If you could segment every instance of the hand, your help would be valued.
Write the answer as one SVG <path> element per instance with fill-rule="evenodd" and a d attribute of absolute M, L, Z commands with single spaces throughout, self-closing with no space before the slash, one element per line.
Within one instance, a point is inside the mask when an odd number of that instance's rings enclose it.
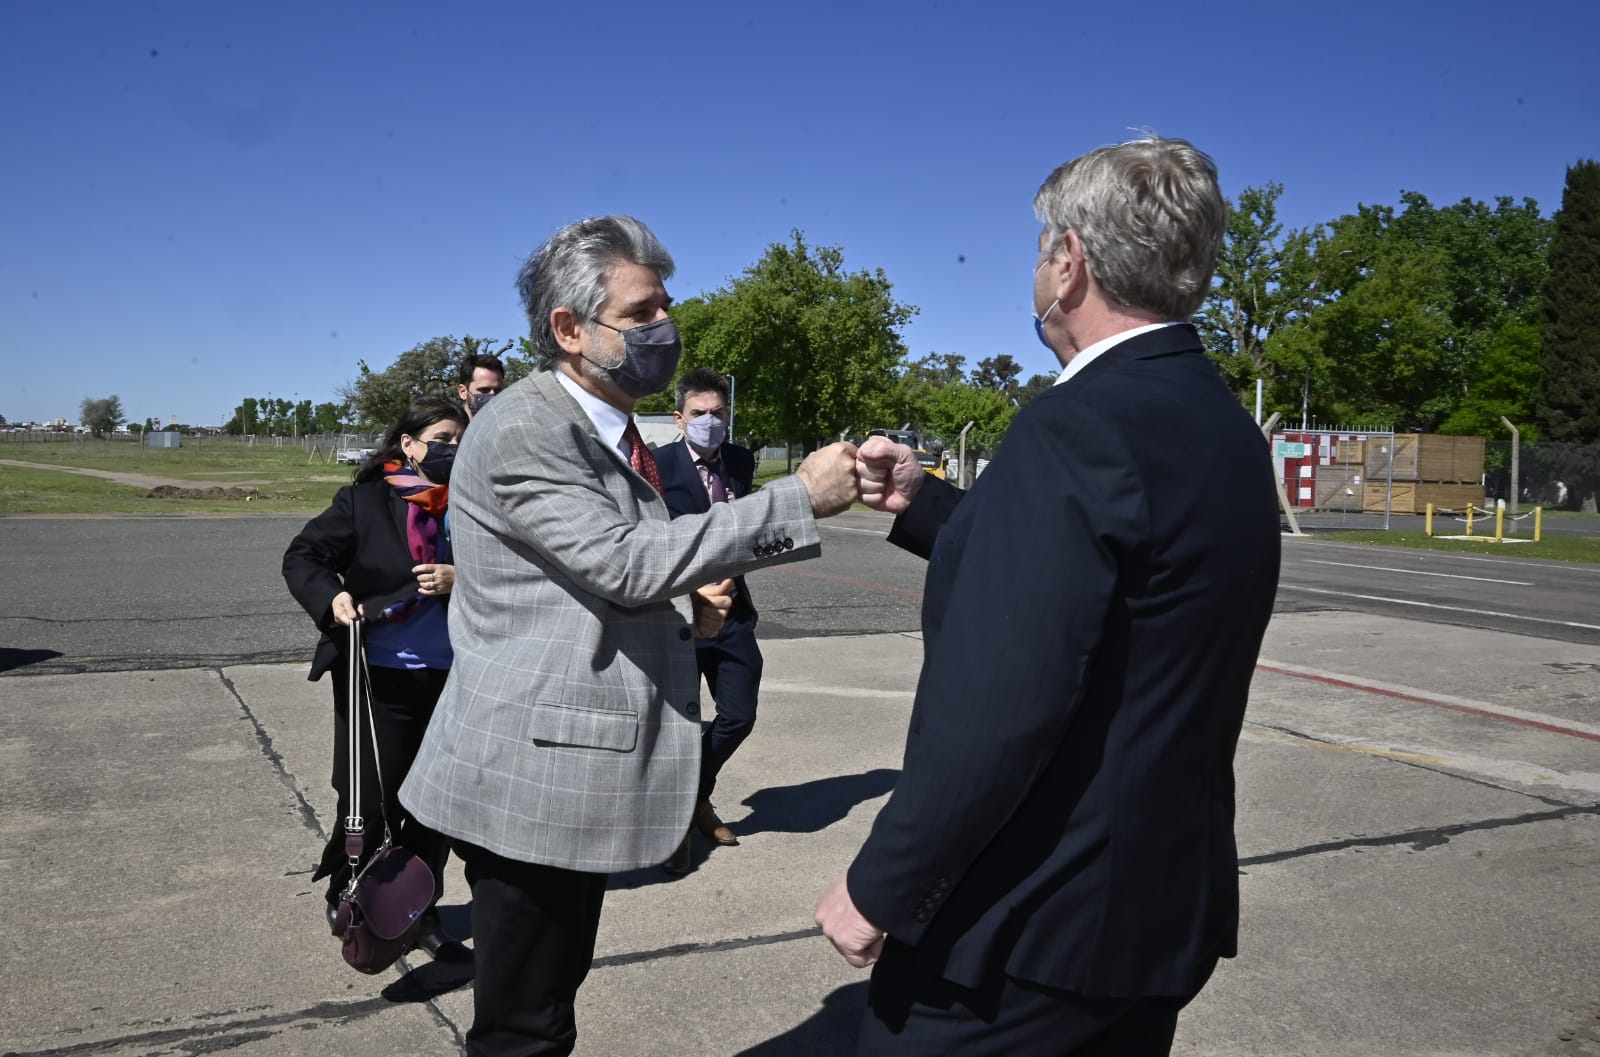
<path fill-rule="evenodd" d="M 423 563 L 413 566 L 411 571 L 418 577 L 419 593 L 425 596 L 434 597 L 449 594 L 453 588 L 454 578 L 454 568 L 452 564 Z"/>
<path fill-rule="evenodd" d="M 814 919 L 848 964 L 856 968 L 863 968 L 876 962 L 881 955 L 885 933 L 865 919 L 856 908 L 848 893 L 846 874 L 841 874 L 824 893 L 817 906 Z"/>
<path fill-rule="evenodd" d="M 364 607 L 354 603 L 352 595 L 346 590 L 336 595 L 331 604 L 332 616 L 339 625 L 347 627 L 358 620 L 365 620 Z"/>
<path fill-rule="evenodd" d="M 721 629 L 732 606 L 734 584 L 732 579 L 726 579 L 720 583 L 706 586 L 692 593 L 691 600 L 694 617 L 694 637 L 706 639 L 714 637 Z"/>
<path fill-rule="evenodd" d="M 870 508 L 897 514 L 903 513 L 920 489 L 927 475 L 917 461 L 915 452 L 910 447 L 890 441 L 887 437 L 868 437 L 857 452 L 856 465 L 861 501 Z"/>
<path fill-rule="evenodd" d="M 859 496 L 856 475 L 856 447 L 846 442 L 837 442 L 811 453 L 796 470 L 796 474 L 806 486 L 815 517 L 824 518 L 846 510 Z"/>

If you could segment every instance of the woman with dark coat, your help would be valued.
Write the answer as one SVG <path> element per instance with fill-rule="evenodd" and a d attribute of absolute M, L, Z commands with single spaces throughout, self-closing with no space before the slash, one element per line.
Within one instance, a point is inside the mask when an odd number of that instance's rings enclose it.
<path fill-rule="evenodd" d="M 330 923 L 351 872 L 344 847 L 344 819 L 349 813 L 346 756 L 348 744 L 348 625 L 363 621 L 363 642 L 370 679 L 372 712 L 382 764 L 381 790 L 365 718 L 362 722 L 362 815 L 367 823 L 366 854 L 377 850 L 385 818 L 397 844 L 410 849 L 434 870 L 437 894 L 442 894 L 447 839 L 410 818 L 399 802 L 398 791 L 416 755 L 453 659 L 445 620 L 455 572 L 450 560 L 446 516 L 450 470 L 466 418 L 462 407 L 440 396 L 417 398 L 387 433 L 381 447 L 357 469 L 353 484 L 340 489 L 326 511 L 309 521 L 285 550 L 282 571 L 290 591 L 322 632 L 308 677 L 314 681 L 331 670 L 335 721 L 332 783 L 338 794 L 336 824 L 313 879 L 329 878 L 326 896 Z M 443 931 L 435 906 L 428 908 L 416 943 L 436 959 L 464 959 L 471 955 Z"/>

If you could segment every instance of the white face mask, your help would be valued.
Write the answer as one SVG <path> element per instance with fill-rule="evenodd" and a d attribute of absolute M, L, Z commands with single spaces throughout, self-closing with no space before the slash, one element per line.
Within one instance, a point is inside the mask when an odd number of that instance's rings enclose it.
<path fill-rule="evenodd" d="M 726 425 L 719 415 L 704 414 L 688 419 L 685 424 L 685 434 L 692 447 L 703 453 L 708 453 L 718 448 L 722 443 L 726 435 Z"/>

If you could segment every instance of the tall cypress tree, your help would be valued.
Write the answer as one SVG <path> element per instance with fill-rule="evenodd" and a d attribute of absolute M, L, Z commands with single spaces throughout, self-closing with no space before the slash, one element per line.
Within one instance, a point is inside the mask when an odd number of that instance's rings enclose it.
<path fill-rule="evenodd" d="M 1541 378 L 1538 405 L 1543 441 L 1583 444 L 1600 443 L 1600 163 L 1584 159 L 1567 169 L 1561 209 L 1555 217 L 1543 300 Z"/>

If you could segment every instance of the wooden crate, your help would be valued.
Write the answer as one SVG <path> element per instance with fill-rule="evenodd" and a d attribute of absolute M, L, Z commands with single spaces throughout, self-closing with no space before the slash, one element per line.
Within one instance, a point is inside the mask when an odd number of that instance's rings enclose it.
<path fill-rule="evenodd" d="M 1340 464 L 1353 464 L 1358 468 L 1357 472 L 1361 472 L 1360 468 L 1364 467 L 1366 459 L 1366 441 L 1362 439 L 1339 440 L 1334 453 L 1333 462 Z"/>
<path fill-rule="evenodd" d="M 1429 482 L 1418 482 L 1415 491 L 1415 512 L 1423 513 L 1430 502 L 1436 510 L 1445 509 L 1461 512 L 1470 504 L 1482 509 L 1486 506 L 1485 492 L 1482 483 Z"/>
<path fill-rule="evenodd" d="M 1485 441 L 1482 437 L 1470 436 L 1418 435 L 1418 480 L 1430 482 L 1478 482 L 1483 480 Z"/>
<path fill-rule="evenodd" d="M 1393 494 L 1388 500 L 1388 511 L 1393 514 L 1425 514 L 1427 504 L 1431 503 L 1437 511 L 1443 509 L 1463 512 L 1469 503 L 1483 509 L 1486 503 L 1482 484 L 1398 481 L 1393 482 Z M 1386 508 L 1386 496 L 1389 486 L 1384 482 L 1366 482 L 1361 488 L 1363 513 L 1384 513 Z"/>
<path fill-rule="evenodd" d="M 1419 479 L 1418 468 L 1418 434 L 1396 434 L 1392 440 L 1388 437 L 1369 437 L 1365 445 L 1365 460 L 1366 476 L 1373 480 L 1386 480 L 1392 477 L 1396 481 L 1414 481 Z"/>
<path fill-rule="evenodd" d="M 1368 513 L 1384 513 L 1386 509 L 1391 513 L 1415 513 L 1415 482 L 1396 480 L 1393 484 L 1393 495 L 1389 496 L 1389 485 L 1383 481 L 1365 483 L 1362 487 L 1363 502 L 1362 511 Z"/>
<path fill-rule="evenodd" d="M 1361 465 L 1336 465 L 1318 466 L 1315 473 L 1315 508 L 1360 512 L 1364 503 L 1363 491 L 1364 471 Z"/>

